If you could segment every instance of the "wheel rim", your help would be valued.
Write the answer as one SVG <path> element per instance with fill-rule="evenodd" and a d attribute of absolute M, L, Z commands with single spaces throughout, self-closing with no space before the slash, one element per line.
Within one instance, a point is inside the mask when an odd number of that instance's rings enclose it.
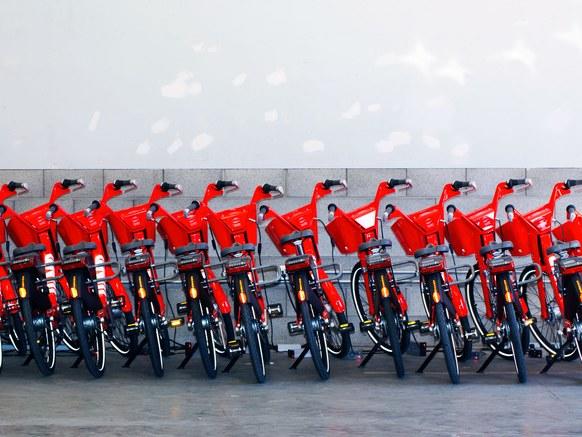
<path fill-rule="evenodd" d="M 472 320 L 481 337 L 484 338 L 486 333 L 495 332 L 497 327 L 495 318 L 491 319 L 486 316 L 486 307 L 481 279 L 478 270 L 476 270 L 477 273 L 474 280 L 466 285 L 467 289 L 466 296 L 468 301 L 468 305 Z M 498 351 L 499 355 L 508 358 L 513 357 L 513 352 L 512 348 L 508 346 Z M 493 350 L 498 350 L 498 344 L 488 344 L 487 346 Z M 491 304 L 493 308 L 496 304 L 491 295 Z M 494 315 L 497 311 L 493 311 Z"/>
<path fill-rule="evenodd" d="M 334 311 L 330 311 L 330 326 L 325 329 L 326 347 L 331 354 L 336 355 L 340 355 L 341 351 L 343 340 L 342 334 L 337 327 L 339 323 L 337 316 Z"/>
<path fill-rule="evenodd" d="M 213 369 L 216 370 L 217 368 L 217 356 L 215 345 L 215 341 L 213 331 L 212 329 L 205 329 L 205 337 L 206 345 L 208 349 L 210 358 L 211 358 L 212 362 Z M 200 305 L 201 314 L 205 314 L 210 321 L 210 314 L 208 308 L 202 305 L 199 299 L 199 307 Z"/>
<path fill-rule="evenodd" d="M 375 322 L 374 318 L 369 313 L 369 306 L 365 289 L 362 272 L 362 268 L 358 267 L 354 272 L 352 276 L 352 282 L 351 286 L 352 292 L 352 297 L 354 301 L 359 320 L 362 321 L 371 319 Z M 386 334 L 380 329 L 375 329 L 372 331 L 365 332 L 368 336 L 375 344 L 380 343 L 380 348 L 387 353 L 392 353 L 392 349 L 390 345 L 380 340 Z"/>
<path fill-rule="evenodd" d="M 157 316 L 153 302 L 150 303 L 151 315 L 152 320 L 149 323 L 153 323 L 154 329 L 154 334 L 157 344 L 157 349 L 159 356 L 160 367 L 163 371 L 164 367 L 163 356 L 161 344 L 161 333 L 158 327 L 158 323 L 154 323 L 154 317 L 157 321 L 158 316 Z"/>
<path fill-rule="evenodd" d="M 223 320 L 222 315 L 219 311 L 218 314 L 213 318 L 215 319 L 212 325 L 212 330 L 214 342 L 214 347 L 215 351 L 219 354 L 226 354 L 226 345 L 227 343 L 226 338 L 227 338 Z"/>
<path fill-rule="evenodd" d="M 256 332 L 248 334 L 255 335 L 258 337 L 257 338 L 258 348 L 260 356 L 261 372 L 264 377 L 266 374 L 266 370 L 264 360 L 263 346 L 262 343 L 259 329 L 256 329 Z M 257 321 L 255 310 L 253 305 L 251 305 L 251 310 L 253 317 L 253 321 Z"/>

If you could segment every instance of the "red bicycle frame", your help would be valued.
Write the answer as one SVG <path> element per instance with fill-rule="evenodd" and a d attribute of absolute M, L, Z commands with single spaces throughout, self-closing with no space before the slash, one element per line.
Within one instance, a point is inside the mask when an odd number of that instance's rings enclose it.
<path fill-rule="evenodd" d="M 4 249 L 6 247 L 7 239 L 6 220 L 10 219 L 15 211 L 5 205 L 6 200 L 15 196 L 29 192 L 26 184 L 12 182 L 3 185 L 0 189 L 0 323 L 4 323 L 7 314 L 18 314 L 20 307 L 18 300 L 18 296 L 12 280 L 12 276 L 9 267 L 10 263 L 7 259 Z"/>
<path fill-rule="evenodd" d="M 322 263 L 318 248 L 318 228 L 317 201 L 335 192 L 330 188 L 326 188 L 323 182 L 318 182 L 314 188 L 310 202 L 284 214 L 280 215 L 270 207 L 266 208 L 264 219 L 271 219 L 265 230 L 281 255 L 286 257 L 305 254 L 313 257 L 317 266 L 317 274 L 319 278 L 321 287 L 330 305 L 335 313 L 344 313 L 346 309 L 345 304 L 332 281 L 330 281 Z M 296 245 L 292 242 L 281 242 L 282 238 L 296 232 L 311 231 L 312 237 L 302 239 L 302 254 Z"/>
<path fill-rule="evenodd" d="M 78 189 L 84 188 L 84 182 L 80 179 L 64 179 L 63 181 L 54 183 L 49 201 L 22 213 L 11 210 L 9 214 L 10 220 L 7 226 L 8 234 L 17 247 L 22 247 L 34 244 L 42 244 L 45 248 L 39 254 L 43 263 L 45 278 L 48 279 L 47 285 L 51 307 L 47 312 L 49 316 L 54 316 L 58 310 L 57 301 L 57 280 L 66 298 L 70 299 L 70 289 L 60 265 L 60 255 L 58 247 L 57 220 L 67 214 L 65 210 L 54 202 Z"/>
<path fill-rule="evenodd" d="M 95 243 L 96 248 L 91 251 L 91 256 L 93 261 L 97 292 L 103 308 L 99 310 L 98 315 L 102 317 L 108 305 L 107 296 L 107 284 L 111 287 L 116 298 L 121 299 L 121 310 L 125 313 L 132 312 L 132 303 L 120 277 L 115 272 L 107 248 L 109 240 L 107 217 L 113 212 L 106 204 L 111 195 L 106 187 L 101 200 L 95 201 L 86 209 L 69 214 L 64 213 L 57 227 L 58 232 L 67 246 L 73 246 L 85 242 Z"/>
<path fill-rule="evenodd" d="M 512 179 L 498 183 L 493 196 L 489 203 L 469 213 L 465 214 L 450 204 L 447 208 L 448 218 L 445 229 L 445 234 L 455 254 L 462 256 L 475 255 L 479 271 L 486 309 L 486 317 L 493 318 L 493 312 L 490 299 L 489 281 L 486 272 L 491 271 L 488 261 L 494 256 L 490 251 L 484 255 L 480 255 L 480 249 L 496 241 L 496 234 L 498 226 L 497 213 L 499 201 L 503 198 L 516 192 L 514 187 L 519 185 L 526 189 L 531 185 L 531 181 L 520 181 Z M 520 299 L 523 314 L 528 314 L 526 299 Z M 513 262 L 511 265 L 502 267 L 514 269 Z"/>
<path fill-rule="evenodd" d="M 558 285 L 552 270 L 555 256 L 546 254 L 546 249 L 553 245 L 552 234 L 552 227 L 557 199 L 572 193 L 568 181 L 555 184 L 547 203 L 523 215 L 516 210 L 512 205 L 507 205 L 508 221 L 499 227 L 497 232 L 502 239 L 512 241 L 513 245 L 512 254 L 519 256 L 530 255 L 533 262 L 541 266 L 543 272 L 548 276 L 554 293 L 554 297 L 562 314 L 564 314 L 564 304 L 562 295 L 558 291 Z M 546 293 L 542 274 L 537 282 L 537 286 L 540 302 L 546 302 Z M 549 317 L 547 305 L 541 305 L 541 315 L 544 320 Z"/>
<path fill-rule="evenodd" d="M 381 235 L 381 221 L 379 214 L 380 203 L 383 198 L 397 192 L 403 185 L 405 190 L 413 186 L 409 180 L 399 180 L 397 184 L 392 186 L 392 181 L 383 181 L 378 185 L 375 197 L 372 201 L 351 211 L 344 211 L 332 205 L 330 211 L 333 215 L 333 219 L 326 226 L 326 230 L 332 237 L 340 253 L 345 254 L 357 253 L 364 272 L 364 281 L 370 314 L 376 314 L 377 310 L 374 305 L 374 300 L 370 284 L 370 279 L 368 269 L 368 249 L 362 249 L 362 243 L 378 240 Z M 403 314 L 407 311 L 408 306 L 403 294 L 396 290 L 397 301 Z M 386 268 L 389 284 L 396 284 L 391 268 Z M 392 267 L 391 261 L 386 267 Z"/>
<path fill-rule="evenodd" d="M 436 204 L 410 214 L 405 213 L 394 205 L 387 205 L 388 219 L 396 219 L 391 228 L 406 254 L 413 255 L 417 251 L 431 245 L 436 247 L 445 244 L 445 233 L 444 206 L 447 201 L 463 193 L 462 189 L 454 184 L 448 183 L 443 188 L 439 200 Z M 443 281 L 449 284 L 451 302 L 458 317 L 467 317 L 468 309 L 458 286 L 454 284 L 450 275 L 446 270 L 445 260 L 443 256 L 442 265 L 437 266 L 444 274 Z M 471 185 L 468 189 L 475 189 Z"/>

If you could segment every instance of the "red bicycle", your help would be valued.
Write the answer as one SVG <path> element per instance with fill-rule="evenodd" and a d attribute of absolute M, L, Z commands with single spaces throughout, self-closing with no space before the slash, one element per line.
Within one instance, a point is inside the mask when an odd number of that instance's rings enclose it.
<path fill-rule="evenodd" d="M 15 182 L 11 182 L 3 185 L 0 189 L 0 326 L 3 332 L 7 335 L 8 339 L 15 349 L 18 355 L 24 355 L 27 350 L 26 336 L 20 310 L 20 305 L 18 299 L 18 295 L 14 286 L 12 273 L 10 269 L 10 263 L 7 258 L 4 249 L 8 252 L 9 244 L 7 239 L 6 224 L 6 220 L 10 218 L 12 210 L 5 205 L 6 201 L 11 198 L 28 192 L 28 188 L 26 184 Z M 0 341 L 0 370 L 2 367 L 3 359 L 1 343 Z"/>
<path fill-rule="evenodd" d="M 249 203 L 241 206 L 221 211 L 208 210 L 208 220 L 213 234 L 221 249 L 220 255 L 228 283 L 234 300 L 235 330 L 241 337 L 243 350 L 249 354 L 256 379 L 260 383 L 264 382 L 266 377 L 265 363 L 270 358 L 270 345 L 267 337 L 269 316 L 276 317 L 282 315 L 282 308 L 280 304 L 267 305 L 263 291 L 264 287 L 280 282 L 282 272 L 278 266 L 262 266 L 255 263 L 255 255 L 259 234 L 259 228 L 257 222 L 257 207 L 259 202 L 283 195 L 282 188 L 268 184 L 261 186 L 257 186 Z M 212 199 L 223 195 L 227 192 L 238 189 L 238 184 L 233 181 L 219 181 L 208 186 L 204 199 L 208 202 Z M 271 281 L 259 280 L 259 272 L 274 270 L 277 277 Z M 241 356 L 237 355 L 231 359 L 224 371 L 228 372 Z"/>
<path fill-rule="evenodd" d="M 108 228 L 106 219 L 112 211 L 107 205 L 108 200 L 116 194 L 110 186 L 104 190 L 102 200 L 94 200 L 86 209 L 70 214 L 64 213 L 57 226 L 58 232 L 66 245 L 63 249 L 62 269 L 72 292 L 70 302 L 81 353 L 75 367 L 84 359 L 88 371 L 95 377 L 101 377 L 105 370 L 105 339 L 121 354 L 126 355 L 137 346 L 136 327 L 130 298 L 119 276 L 120 272 L 118 263 L 110 260 L 107 247 L 109 240 Z"/>
<path fill-rule="evenodd" d="M 463 213 L 453 205 L 447 205 L 446 237 L 455 254 L 459 256 L 475 255 L 477 263 L 474 267 L 475 277 L 465 285 L 465 293 L 472 319 L 483 341 L 493 352 L 477 372 L 483 372 L 497 355 L 514 360 L 519 382 L 524 383 L 527 379 L 527 370 L 525 362 L 525 353 L 529 345 L 529 326 L 533 321 L 528 315 L 527 299 L 520 295 L 519 287 L 525 284 L 518 283 L 514 260 L 510 254 L 513 244 L 509 241 L 496 242 L 496 231 L 498 226 L 497 213 L 499 202 L 502 198 L 531 186 L 531 181 L 527 179 L 510 179 L 498 184 L 491 201 L 487 204 L 467 214 Z"/>
<path fill-rule="evenodd" d="M 281 255 L 287 257 L 285 264 L 285 279 L 289 281 L 294 294 L 288 293 L 296 314 L 296 320 L 288 323 L 289 335 L 305 335 L 306 343 L 301 353 L 290 368 L 295 369 L 309 351 L 316 369 L 321 379 L 328 379 L 330 374 L 329 354 L 344 358 L 351 346 L 350 335 L 353 330 L 353 325 L 347 321 L 345 303 L 332 282 L 341 276 L 341 266 L 334 264 L 323 265 L 318 250 L 318 229 L 317 202 L 322 198 L 333 193 L 333 188 L 340 187 L 335 192 L 347 189 L 345 181 L 334 180 L 316 183 L 310 203 L 282 215 L 265 205 L 260 206 L 261 218 L 265 220 L 271 219 L 265 230 Z M 334 269 L 334 274 L 330 277 L 326 271 Z"/>
<path fill-rule="evenodd" d="M 195 352 L 199 352 L 204 368 L 209 378 L 215 378 L 217 374 L 217 355 L 236 356 L 242 352 L 240 344 L 236 339 L 231 316 L 231 306 L 225 291 L 211 268 L 208 250 L 208 213 L 207 203 L 212 196 L 214 183 L 206 191 L 207 195 L 202 199 L 202 203 L 195 200 L 186 209 L 170 213 L 158 205 L 153 217 L 157 220 L 157 229 L 169 250 L 176 258 L 179 272 L 186 301 L 178 303 L 177 308 L 178 314 L 187 316 L 187 327 L 193 331 L 196 342 L 194 346 L 186 351 L 186 356 L 178 368 L 184 368 Z"/>
<path fill-rule="evenodd" d="M 438 203 L 412 214 L 406 214 L 394 205 L 386 205 L 386 220 L 395 219 L 391 228 L 407 255 L 414 255 L 418 262 L 422 301 L 429 321 L 420 327 L 422 333 L 432 332 L 438 342 L 417 371 L 421 374 L 441 348 L 443 350 L 447 369 L 451 382 L 455 384 L 460 382 L 459 360 L 465 360 L 470 357 L 472 349 L 472 339 L 477 335 L 471 330 L 468 318 L 468 309 L 459 288 L 460 285 L 472 280 L 474 273 L 469 273 L 466 280 L 453 280 L 451 272 L 466 268 L 472 271 L 472 266 L 461 265 L 447 266 L 445 255 L 449 250 L 445 242 L 444 204 L 448 200 L 461 194 L 475 189 L 475 183 L 466 181 L 455 181 L 444 186 Z"/>
<path fill-rule="evenodd" d="M 365 205 L 348 212 L 343 211 L 334 204 L 328 206 L 330 221 L 326 226 L 327 231 L 331 236 L 335 245 L 342 254 L 358 253 L 359 260 L 353 268 L 351 276 L 351 287 L 352 295 L 360 321 L 360 330 L 367 333 L 374 343 L 374 347 L 363 360 L 359 367 L 364 367 L 379 348 L 392 355 L 398 377 L 403 377 L 405 372 L 402 354 L 407 350 L 410 339 L 410 329 L 407 312 L 408 305 L 397 283 L 393 268 L 410 262 L 394 264 L 388 252 L 392 245 L 391 241 L 383 237 L 382 220 L 379 216 L 380 203 L 383 198 L 402 189 L 409 189 L 412 185 L 410 180 L 392 179 L 388 181 L 383 181 L 378 185 L 374 199 Z"/>
<path fill-rule="evenodd" d="M 525 214 L 519 213 L 513 205 L 506 205 L 507 221 L 499 229 L 499 234 L 505 239 L 512 241 L 513 245 L 512 253 L 517 256 L 523 256 L 530 255 L 533 262 L 541 267 L 543 275 L 539 275 L 534 267 L 529 267 L 523 270 L 519 280 L 525 283 L 521 288 L 521 293 L 527 301 L 529 312 L 528 316 L 534 318 L 535 322 L 530 325 L 531 332 L 542 347 L 552 356 L 557 356 L 559 350 L 565 359 L 574 359 L 577 353 L 576 346 L 570 343 L 563 351 L 563 329 L 566 322 L 564 297 L 558 280 L 559 274 L 559 268 L 556 264 L 557 253 L 547 251 L 555 244 L 552 234 L 556 202 L 562 197 L 570 194 L 575 187 L 582 185 L 582 181 L 572 180 L 556 183 L 547 203 Z M 569 225 L 558 228 L 556 236 L 560 236 L 560 232 L 568 230 Z"/>
<path fill-rule="evenodd" d="M 170 265 L 175 266 L 174 262 L 155 263 L 154 251 L 156 232 L 156 225 L 153 217 L 159 207 L 157 203 L 160 199 L 179 194 L 183 191 L 179 185 L 164 182 L 155 186 L 148 201 L 125 209 L 108 211 L 107 219 L 115 237 L 119 243 L 121 252 L 126 255 L 125 262 L 125 269 L 135 301 L 136 322 L 145 337 L 129 355 L 124 367 L 128 367 L 147 344 L 150 358 L 155 376 L 161 377 L 164 373 L 163 356 L 170 353 L 170 342 L 168 332 L 168 321 L 165 316 L 165 304 L 160 287 L 161 283 L 173 277 L 162 278 L 158 276 L 157 269 Z M 112 198 L 138 188 L 134 180 L 117 180 L 106 185 L 103 206 Z"/>
<path fill-rule="evenodd" d="M 18 290 L 19 300 L 30 350 L 30 355 L 25 364 L 34 359 L 42 374 L 47 375 L 53 373 L 55 365 L 56 343 L 62 340 L 67 347 L 75 352 L 79 352 L 79 343 L 75 332 L 70 303 L 71 291 L 62 270 L 57 231 L 57 220 L 67 213 L 56 203 L 59 198 L 84 187 L 83 179 L 65 179 L 54 184 L 49 201 L 25 212 L 18 213 L 12 210 L 8 212 L 9 221 L 7 227 L 8 234 L 17 247 L 13 251 L 13 258 L 10 264 Z"/>

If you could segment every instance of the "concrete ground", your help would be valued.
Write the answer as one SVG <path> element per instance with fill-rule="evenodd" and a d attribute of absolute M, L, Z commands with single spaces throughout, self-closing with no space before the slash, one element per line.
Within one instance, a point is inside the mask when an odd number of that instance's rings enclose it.
<path fill-rule="evenodd" d="M 165 378 L 154 378 L 145 357 L 139 357 L 130 369 L 121 368 L 122 359 L 113 352 L 108 355 L 108 373 L 100 380 L 93 380 L 83 367 L 75 369 L 68 367 L 74 359 L 69 355 L 59 356 L 57 372 L 50 378 L 41 377 L 34 365 L 23 367 L 21 357 L 5 357 L 4 369 L 0 378 L 0 435 L 115 435 L 254 435 L 258 434 L 295 435 L 475 435 L 499 433 L 503 435 L 562 435 L 579 433 L 582 416 L 580 404 L 582 385 L 582 367 L 579 362 L 559 363 L 546 376 L 538 373 L 543 366 L 542 359 L 529 358 L 529 383 L 522 385 L 517 384 L 512 362 L 496 359 L 486 374 L 476 374 L 475 370 L 483 359 L 464 364 L 461 385 L 453 386 L 449 383 L 442 357 L 438 356 L 423 375 L 413 373 L 423 358 L 406 356 L 407 376 L 401 381 L 395 377 L 390 356 L 376 355 L 365 369 L 357 369 L 358 360 L 333 360 L 332 378 L 326 382 L 319 381 L 309 360 L 305 360 L 297 371 L 287 370 L 292 361 L 284 353 L 274 353 L 265 385 L 254 384 L 251 368 L 245 356 L 229 374 L 220 374 L 214 382 L 206 379 L 198 359 L 194 358 L 185 370 L 176 370 L 181 358 L 178 354 L 167 359 Z"/>

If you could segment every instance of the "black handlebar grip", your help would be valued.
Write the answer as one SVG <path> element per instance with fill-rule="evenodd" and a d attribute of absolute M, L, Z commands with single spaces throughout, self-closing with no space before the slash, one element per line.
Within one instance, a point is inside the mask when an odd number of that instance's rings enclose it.
<path fill-rule="evenodd" d="M 87 209 L 92 211 L 93 210 L 97 209 L 101 206 L 100 201 L 96 200 L 93 200 L 90 205 L 89 205 Z"/>
<path fill-rule="evenodd" d="M 452 185 L 454 189 L 458 191 L 459 189 L 464 188 L 470 187 L 471 185 L 470 181 L 454 181 Z"/>
<path fill-rule="evenodd" d="M 80 184 L 78 179 L 63 179 L 61 183 L 65 188 L 68 188 L 72 186 Z"/>
<path fill-rule="evenodd" d="M 15 191 L 16 189 L 20 189 L 24 188 L 24 184 L 19 182 L 11 181 L 7 184 L 8 189 L 11 191 Z"/>
<path fill-rule="evenodd" d="M 569 189 L 573 187 L 578 185 L 582 185 L 582 180 L 567 179 L 565 183 L 566 188 Z"/>
<path fill-rule="evenodd" d="M 270 184 L 264 184 L 262 187 L 263 192 L 266 194 L 273 192 L 277 192 L 279 191 L 278 187 Z"/>
<path fill-rule="evenodd" d="M 327 179 L 323 182 L 323 186 L 327 189 L 329 189 L 332 187 L 342 185 L 342 181 L 338 179 L 336 180 Z"/>
<path fill-rule="evenodd" d="M 388 181 L 388 186 L 391 188 L 402 185 L 406 185 L 407 184 L 407 180 L 405 179 L 395 179 L 393 178 Z"/>
<path fill-rule="evenodd" d="M 234 186 L 233 181 L 228 181 L 218 180 L 215 185 L 218 190 L 221 190 L 227 187 L 231 187 Z"/>
<path fill-rule="evenodd" d="M 161 185 L 161 190 L 164 192 L 166 192 L 170 190 L 176 190 L 177 188 L 177 184 L 170 183 L 166 182 L 163 182 Z"/>
<path fill-rule="evenodd" d="M 509 188 L 513 188 L 514 186 L 525 185 L 527 184 L 527 180 L 525 179 L 508 179 L 507 182 L 507 187 Z"/>
<path fill-rule="evenodd" d="M 199 201 L 195 200 L 191 202 L 191 204 L 186 208 L 190 211 L 197 210 L 200 206 L 200 205 Z"/>
<path fill-rule="evenodd" d="M 508 213 L 513 212 L 514 210 L 514 206 L 511 204 L 509 204 L 505 206 L 505 212 Z"/>
<path fill-rule="evenodd" d="M 126 186 L 128 186 L 132 185 L 132 181 L 130 180 L 126 180 L 116 179 L 113 183 L 115 188 L 119 190 L 120 189 Z"/>
<path fill-rule="evenodd" d="M 567 206 L 566 210 L 568 214 L 572 214 L 576 212 L 576 206 L 572 204 L 571 204 Z"/>

